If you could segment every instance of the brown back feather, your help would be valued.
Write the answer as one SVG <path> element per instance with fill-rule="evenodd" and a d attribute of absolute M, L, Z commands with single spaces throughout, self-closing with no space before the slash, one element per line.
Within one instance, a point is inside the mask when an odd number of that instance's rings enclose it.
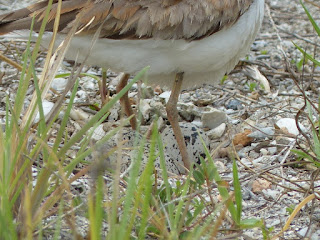
<path fill-rule="evenodd" d="M 80 11 L 85 11 L 84 17 L 80 21 L 81 35 L 92 34 L 101 26 L 100 38 L 123 39 L 158 38 L 163 39 L 185 39 L 190 41 L 200 39 L 215 33 L 234 24 L 238 19 L 252 4 L 253 0 L 90 0 L 62 0 L 61 20 L 59 29 L 62 33 L 66 33 L 70 30 L 75 19 Z M 45 12 L 48 0 L 34 4 L 29 7 L 9 13 L 0 16 L 0 35 L 16 30 L 29 29 L 31 24 L 32 16 L 36 16 L 36 23 L 34 27 L 34 31 L 38 31 Z M 57 13 L 57 4 L 58 0 L 54 0 L 46 31 L 52 31 L 52 25 Z"/>

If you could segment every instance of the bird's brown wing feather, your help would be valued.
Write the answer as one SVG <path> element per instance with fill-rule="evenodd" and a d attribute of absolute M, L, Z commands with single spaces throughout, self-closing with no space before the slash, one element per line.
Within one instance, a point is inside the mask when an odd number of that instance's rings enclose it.
<path fill-rule="evenodd" d="M 95 33 L 100 26 L 101 28 L 100 38 L 121 39 L 143 39 L 147 38 L 195 40 L 203 38 L 230 26 L 234 24 L 243 13 L 248 9 L 254 0 L 93 0 L 89 1 L 85 0 L 62 0 L 62 6 L 59 32 L 66 33 L 70 30 L 74 22 L 80 11 L 84 11 L 83 17 L 80 19 L 79 34 L 85 35 Z M 32 21 L 32 17 L 36 16 L 36 23 L 33 30 L 38 31 L 45 12 L 48 0 L 34 4 L 26 8 L 2 15 L 0 15 L 0 34 L 4 34 L 16 30 L 29 29 Z M 49 18 L 50 22 L 47 27 L 47 32 L 52 30 L 52 23 L 57 13 L 58 0 L 54 0 Z"/>

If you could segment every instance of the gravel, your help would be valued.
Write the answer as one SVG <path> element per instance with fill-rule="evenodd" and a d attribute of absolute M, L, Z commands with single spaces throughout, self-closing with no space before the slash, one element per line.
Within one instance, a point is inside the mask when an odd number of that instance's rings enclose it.
<path fill-rule="evenodd" d="M 288 208 L 302 202 L 305 197 L 311 194 L 310 189 L 319 192 L 320 181 L 318 175 L 313 182 L 312 177 L 314 169 L 313 164 L 303 165 L 298 168 L 289 163 L 298 159 L 290 150 L 297 148 L 296 135 L 300 140 L 304 138 L 295 125 L 295 118 L 299 109 L 303 108 L 305 103 L 303 96 L 290 72 L 283 53 L 291 64 L 290 68 L 296 74 L 299 85 L 312 102 L 317 106 L 319 93 L 320 67 L 313 68 L 309 61 L 305 66 L 300 66 L 302 55 L 295 47 L 293 43 L 297 44 L 319 59 L 319 54 L 315 46 L 319 47 L 319 40 L 298 0 L 266 0 L 266 13 L 261 31 L 253 45 L 252 49 L 243 63 L 257 67 L 259 71 L 268 81 L 271 91 L 266 91 L 260 86 L 260 82 L 251 78 L 238 66 L 229 76 L 223 85 L 214 87 L 210 85 L 182 92 L 178 106 L 181 123 L 188 129 L 192 129 L 193 124 L 197 125 L 208 138 L 208 147 L 216 151 L 216 160 L 219 167 L 221 176 L 232 184 L 230 179 L 232 163 L 227 154 L 234 136 L 239 133 L 243 133 L 248 128 L 251 132 L 252 141 L 247 147 L 236 146 L 240 158 L 239 171 L 244 200 L 243 218 L 260 218 L 264 220 L 267 227 L 273 227 L 272 235 L 281 231 L 289 215 Z M 319 201 L 314 201 L 313 204 L 306 204 L 301 212 L 295 217 L 288 230 L 281 235 L 281 239 L 300 239 L 304 237 L 311 239 L 320 239 L 320 224 Z M 160 115 L 162 120 L 161 128 L 168 130 L 165 109 L 165 103 L 168 99 L 168 91 L 153 90 L 144 86 L 148 98 L 140 101 L 140 108 L 143 113 L 144 120 L 143 124 L 146 132 L 156 113 Z M 0 85 L 0 122 L 3 122 L 5 112 L 6 96 L 2 93 L 7 92 L 11 103 L 14 99 L 19 77 L 17 70 L 2 62 L 0 66 L 1 72 L 5 72 Z M 100 101 L 97 81 L 88 77 L 80 79 L 80 86 L 77 95 L 75 109 L 80 109 L 88 114 L 93 114 L 84 104 L 93 104 Z M 226 126 L 225 119 L 217 124 L 210 124 L 208 117 L 213 109 L 223 113 L 227 120 Z M 116 104 L 109 117 L 108 127 L 118 124 L 120 115 L 120 105 Z M 66 82 L 55 81 L 53 88 L 57 91 L 49 93 L 45 101 L 52 103 Z M 259 229 L 243 230 L 243 239 L 262 239 L 262 234 Z M 300 115 L 299 120 L 305 135 L 309 138 L 311 126 L 305 115 Z M 22 2 L 17 0 L 10 5 L 5 1 L 0 1 L 0 10 L 6 10 L 17 7 Z M 256 181 L 267 188 L 256 192 L 253 183 L 256 179 L 263 179 L 271 184 Z M 307 5 L 319 24 L 319 8 Z M 139 84 L 131 92 L 133 104 L 137 106 L 137 100 Z M 82 125 L 75 119 L 69 123 L 71 129 L 75 129 Z M 73 66 L 67 63 L 60 69 L 61 73 L 70 71 Z M 87 70 L 92 74 L 100 75 L 102 70 L 92 67 Z M 117 76 L 112 72 L 108 72 L 108 82 L 113 83 Z M 168 149 L 175 144 L 173 140 L 165 139 Z M 115 86 L 110 83 L 109 88 L 111 96 L 115 93 Z M 16 49 L 21 52 L 24 50 L 24 46 L 21 42 Z M 5 40 L 1 40 L 2 48 L 9 43 Z M 176 150 L 174 154 L 170 159 L 179 158 Z M 315 110 L 311 117 L 314 121 L 317 117 Z M 99 129 L 101 134 L 106 126 L 101 125 Z M 286 121 L 280 127 L 275 123 Z M 22 1 L 25 6 L 32 1 Z M 200 121 L 206 118 L 206 124 Z M 99 139 L 99 135 L 94 135 L 95 139 Z M 211 127 L 202 129 L 203 125 Z M 196 153 L 201 147 L 197 145 Z M 34 92 L 30 89 L 30 96 Z M 216 127 L 221 129 L 213 131 Z M 36 63 L 41 67 L 41 62 Z M 194 129 L 189 132 L 194 133 Z M 10 57 L 14 58 L 13 53 Z"/>

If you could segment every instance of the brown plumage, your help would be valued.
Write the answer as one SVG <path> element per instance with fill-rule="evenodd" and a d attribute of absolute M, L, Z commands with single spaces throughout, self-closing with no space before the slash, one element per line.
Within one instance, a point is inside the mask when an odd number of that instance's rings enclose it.
<path fill-rule="evenodd" d="M 253 0 L 143 0 L 97 0 L 93 1 L 81 0 L 62 0 L 62 5 L 61 18 L 59 30 L 62 33 L 67 33 L 70 29 L 75 19 L 81 10 L 85 11 L 84 17 L 81 20 L 80 28 L 87 26 L 81 32 L 82 35 L 93 33 L 102 25 L 100 38 L 121 39 L 144 39 L 148 38 L 197 40 L 213 34 L 234 24 L 237 20 L 249 7 Z M 46 0 L 17 11 L 5 14 L 0 16 L 0 34 L 4 34 L 16 30 L 30 29 L 32 18 L 35 15 L 36 21 L 34 28 L 35 32 L 39 30 L 48 2 Z M 47 31 L 52 31 L 52 23 L 57 11 L 58 0 L 54 0 L 49 19 Z"/>

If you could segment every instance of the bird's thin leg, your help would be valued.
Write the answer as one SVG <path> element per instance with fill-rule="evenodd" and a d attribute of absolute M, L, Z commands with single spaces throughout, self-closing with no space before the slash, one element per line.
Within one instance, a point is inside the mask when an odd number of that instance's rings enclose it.
<path fill-rule="evenodd" d="M 177 103 L 179 95 L 180 95 L 181 87 L 183 79 L 183 73 L 177 73 L 175 77 L 175 79 L 170 97 L 168 102 L 166 106 L 167 116 L 170 123 L 172 127 L 182 158 L 184 165 L 187 169 L 190 169 L 190 161 L 188 155 L 186 144 L 180 128 L 178 119 Z"/>
<path fill-rule="evenodd" d="M 109 98 L 108 91 L 106 86 L 107 74 L 105 69 L 102 69 L 102 80 L 99 85 L 99 89 L 101 98 L 101 105 L 103 106 L 108 102 Z"/>
<path fill-rule="evenodd" d="M 128 96 L 128 92 L 126 92 L 121 98 L 120 100 L 121 106 L 127 116 L 130 116 L 134 114 L 133 110 L 130 103 Z M 118 94 L 126 85 L 128 81 L 130 75 L 128 74 L 123 74 L 123 75 L 120 80 L 119 85 L 118 83 L 116 90 Z M 130 120 L 130 124 L 133 130 L 136 130 L 136 119 L 134 115 Z"/>

